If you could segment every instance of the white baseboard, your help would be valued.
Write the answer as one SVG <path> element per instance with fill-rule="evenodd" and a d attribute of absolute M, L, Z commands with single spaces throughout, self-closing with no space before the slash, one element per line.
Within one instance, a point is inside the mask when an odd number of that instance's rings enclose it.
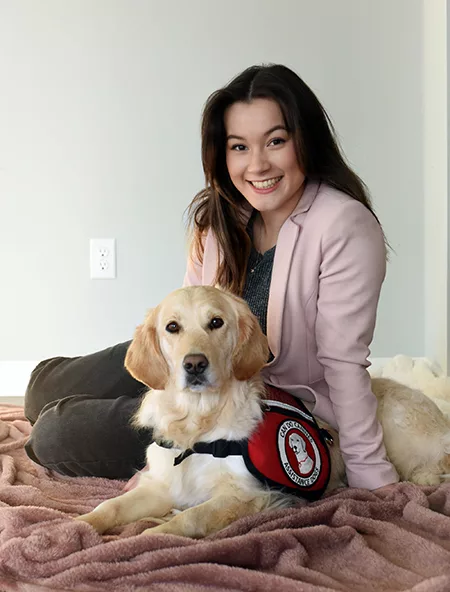
<path fill-rule="evenodd" d="M 25 393 L 29 380 L 31 372 L 36 366 L 39 363 L 35 361 L 0 361 L 0 397 L 23 397 Z"/>

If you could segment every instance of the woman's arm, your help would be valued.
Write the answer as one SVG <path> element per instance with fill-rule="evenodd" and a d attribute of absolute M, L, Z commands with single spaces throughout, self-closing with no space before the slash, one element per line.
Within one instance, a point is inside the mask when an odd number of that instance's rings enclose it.
<path fill-rule="evenodd" d="M 376 416 L 377 400 L 372 392 L 367 359 L 370 353 L 369 346 L 373 337 L 379 296 L 386 269 L 386 254 L 382 231 L 374 216 L 361 204 L 355 200 L 345 203 L 323 236 L 322 249 L 322 262 L 320 270 L 316 335 L 319 362 L 323 365 L 325 379 L 329 388 L 329 394 L 339 429 L 340 444 L 346 467 L 349 486 L 375 489 L 399 480 L 396 470 L 386 458 L 382 430 Z"/>

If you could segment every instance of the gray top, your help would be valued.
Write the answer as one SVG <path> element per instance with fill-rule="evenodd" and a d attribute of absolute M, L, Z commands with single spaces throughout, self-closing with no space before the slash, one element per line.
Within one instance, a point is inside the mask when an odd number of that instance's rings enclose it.
<path fill-rule="evenodd" d="M 260 253 L 252 246 L 247 265 L 247 273 L 246 280 L 243 292 L 243 297 L 247 302 L 252 312 L 258 319 L 265 335 L 267 332 L 267 312 L 271 278 L 276 247 L 276 245 L 263 254 Z"/>
<path fill-rule="evenodd" d="M 253 246 L 253 225 L 256 212 L 251 217 L 247 227 L 247 231 L 252 241 L 252 246 L 248 261 L 246 280 L 242 296 L 247 302 L 252 312 L 258 319 L 263 332 L 267 335 L 267 315 L 268 303 L 272 272 L 275 253 L 276 249 L 276 245 L 263 254 L 259 253 Z M 273 359 L 273 355 L 270 351 L 269 361 Z"/>

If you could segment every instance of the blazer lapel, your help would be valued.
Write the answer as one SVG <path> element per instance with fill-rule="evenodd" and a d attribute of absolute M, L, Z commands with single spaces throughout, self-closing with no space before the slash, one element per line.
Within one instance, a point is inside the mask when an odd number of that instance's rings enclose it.
<path fill-rule="evenodd" d="M 269 365 L 273 364 L 280 353 L 283 313 L 288 280 L 294 249 L 298 239 L 300 228 L 289 218 L 284 224 L 279 234 L 275 254 L 272 273 L 269 295 L 267 315 L 267 335 L 270 349 L 275 357 Z"/>
<path fill-rule="evenodd" d="M 275 358 L 266 366 L 270 366 L 276 362 L 281 350 L 282 322 L 286 295 L 293 255 L 303 222 L 320 188 L 320 182 L 308 181 L 304 191 L 295 209 L 280 229 L 275 254 L 269 296 L 267 316 L 267 335 L 270 349 Z M 219 253 L 218 244 L 212 232 L 208 231 L 206 238 L 202 274 L 203 285 L 213 285 L 221 257 Z M 250 216 L 250 211 L 243 211 L 242 215 L 244 223 Z"/>

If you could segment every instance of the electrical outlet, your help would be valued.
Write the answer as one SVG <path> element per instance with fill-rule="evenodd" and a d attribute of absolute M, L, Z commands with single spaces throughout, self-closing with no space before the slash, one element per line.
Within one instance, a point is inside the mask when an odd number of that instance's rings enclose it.
<path fill-rule="evenodd" d="M 116 275 L 116 252 L 115 239 L 90 239 L 90 275 L 91 279 L 115 279 Z"/>

